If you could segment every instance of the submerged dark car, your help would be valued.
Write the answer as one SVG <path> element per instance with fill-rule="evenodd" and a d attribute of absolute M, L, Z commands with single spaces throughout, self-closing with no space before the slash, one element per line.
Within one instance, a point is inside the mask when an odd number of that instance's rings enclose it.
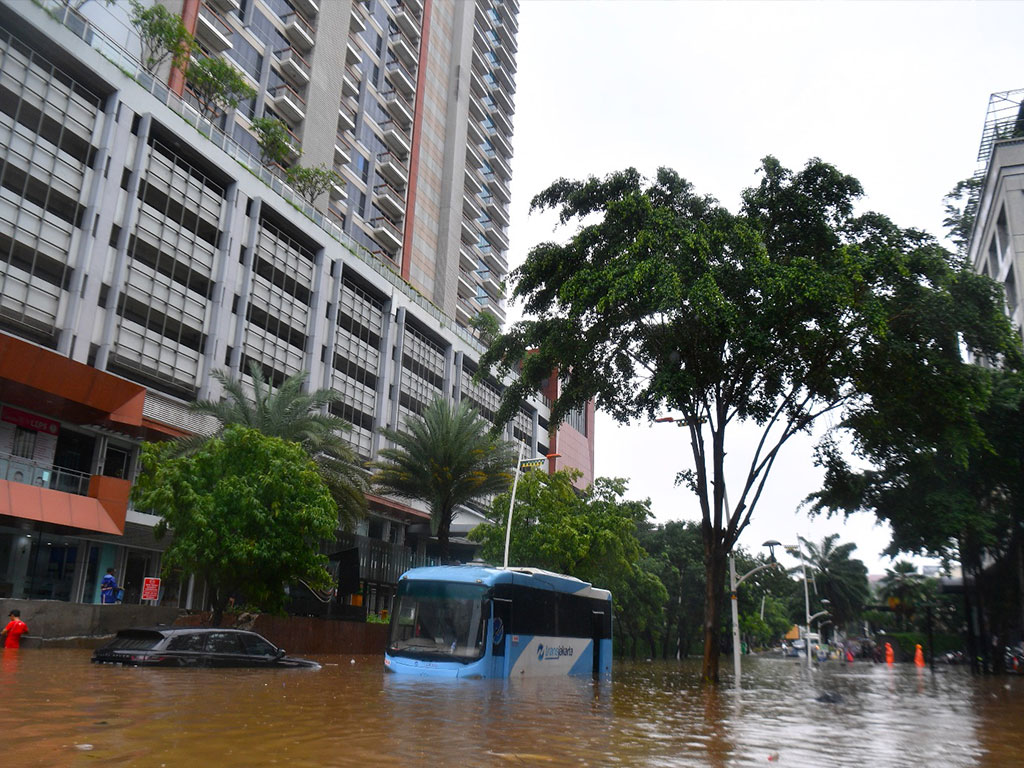
<path fill-rule="evenodd" d="M 319 664 L 309 660 L 286 656 L 284 652 L 256 633 L 242 630 L 214 628 L 174 627 L 156 627 L 152 628 L 131 628 L 120 630 L 114 639 L 94 652 L 91 662 L 143 666 L 228 667 L 292 667 L 319 668 Z"/>

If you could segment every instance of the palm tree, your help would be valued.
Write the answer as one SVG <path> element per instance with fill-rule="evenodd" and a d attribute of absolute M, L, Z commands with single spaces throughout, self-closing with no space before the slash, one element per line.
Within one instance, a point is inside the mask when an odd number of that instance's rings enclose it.
<path fill-rule="evenodd" d="M 817 593 L 830 601 L 829 610 L 837 628 L 841 628 L 859 616 L 870 595 L 866 566 L 862 561 L 850 558 L 850 554 L 856 549 L 856 544 L 849 543 L 836 546 L 839 535 L 833 534 L 823 539 L 820 546 L 798 537 L 805 551 L 803 557 L 813 577 Z"/>
<path fill-rule="evenodd" d="M 456 407 L 440 397 L 427 405 L 421 416 L 405 419 L 404 431 L 382 429 L 380 433 L 396 447 L 381 449 L 371 482 L 376 489 L 401 498 L 423 500 L 429 505 L 431 532 L 438 537 L 442 562 L 449 558 L 449 530 L 457 507 L 486 497 L 504 490 L 510 482 L 515 457 L 510 446 L 489 433 L 489 426 L 465 400 Z"/>
<path fill-rule="evenodd" d="M 916 566 L 909 561 L 904 560 L 896 562 L 892 569 L 886 569 L 886 575 L 879 583 L 879 596 L 883 598 L 895 612 L 899 619 L 899 625 L 901 629 L 906 629 L 908 620 L 912 617 L 916 606 L 926 599 L 927 587 L 923 576 L 916 572 Z"/>
<path fill-rule="evenodd" d="M 357 456 L 342 435 L 352 427 L 347 421 L 323 410 L 341 399 L 340 393 L 325 389 L 305 393 L 302 389 L 308 374 L 301 372 L 289 377 L 275 390 L 266 379 L 260 366 L 252 361 L 249 368 L 253 383 L 253 392 L 250 396 L 241 381 L 217 370 L 211 375 L 224 386 L 225 398 L 217 401 L 202 400 L 191 403 L 190 410 L 213 417 L 221 424 L 213 436 L 219 436 L 227 426 L 238 424 L 257 430 L 267 435 L 298 443 L 305 449 L 317 466 L 321 477 L 333 496 L 338 508 L 339 526 L 349 530 L 365 514 L 367 481 Z M 182 450 L 189 453 L 208 438 L 203 435 L 182 440 Z"/>

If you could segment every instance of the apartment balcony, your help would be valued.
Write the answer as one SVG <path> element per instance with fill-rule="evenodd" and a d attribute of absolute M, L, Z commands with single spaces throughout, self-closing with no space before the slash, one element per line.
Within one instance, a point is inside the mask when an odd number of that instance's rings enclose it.
<path fill-rule="evenodd" d="M 518 46 L 515 37 L 515 33 L 509 26 L 502 24 L 497 27 L 497 32 L 503 48 L 507 49 L 510 53 L 514 54 L 517 50 Z"/>
<path fill-rule="evenodd" d="M 468 273 L 474 272 L 480 268 L 480 264 L 475 255 L 472 247 L 466 244 L 462 244 L 460 248 L 460 269 Z"/>
<path fill-rule="evenodd" d="M 507 274 L 508 267 L 507 263 L 497 250 L 490 246 L 479 248 L 482 258 L 481 265 L 485 265 L 494 272 L 502 275 Z"/>
<path fill-rule="evenodd" d="M 213 52 L 220 53 L 232 48 L 232 42 L 233 30 L 221 16 L 205 3 L 200 5 L 195 32 L 196 38 L 207 48 Z"/>
<path fill-rule="evenodd" d="M 343 131 L 352 132 L 355 130 L 355 124 L 354 115 L 347 109 L 344 106 L 339 108 L 338 117 L 338 128 Z"/>
<path fill-rule="evenodd" d="M 507 228 L 510 223 L 509 214 L 502 205 L 492 198 L 492 201 L 486 206 L 486 212 L 490 218 L 501 226 Z"/>
<path fill-rule="evenodd" d="M 416 87 L 416 80 L 400 61 L 396 58 L 391 58 L 386 65 L 386 70 L 390 81 L 393 87 L 402 92 L 405 96 L 410 97 L 415 93 Z"/>
<path fill-rule="evenodd" d="M 507 251 L 509 244 L 507 236 L 492 220 L 485 228 L 485 235 L 490 242 L 498 249 L 502 251 Z"/>
<path fill-rule="evenodd" d="M 461 223 L 461 238 L 462 242 L 471 245 L 477 242 L 479 235 L 478 230 L 473 226 L 472 222 L 464 218 Z"/>
<path fill-rule="evenodd" d="M 488 67 L 485 63 L 481 53 L 474 46 L 471 50 L 471 70 L 481 75 L 488 71 Z"/>
<path fill-rule="evenodd" d="M 500 301 L 503 297 L 503 291 L 499 282 L 495 277 L 494 273 L 489 270 L 482 270 L 477 272 L 477 276 L 481 279 L 481 284 L 488 296 L 495 302 Z"/>
<path fill-rule="evenodd" d="M 384 178 L 397 188 L 404 188 L 408 183 L 408 168 L 404 161 L 392 152 L 384 152 L 377 155 L 377 169 Z"/>
<path fill-rule="evenodd" d="M 506 67 L 502 66 L 492 70 L 500 86 L 509 93 L 515 93 L 515 83 L 513 77 Z"/>
<path fill-rule="evenodd" d="M 351 65 L 346 67 L 342 74 L 342 92 L 343 96 L 357 97 L 359 92 L 359 85 L 361 81 L 361 73 Z"/>
<path fill-rule="evenodd" d="M 376 207 L 397 221 L 401 220 L 405 216 L 406 208 L 406 202 L 403 193 L 387 183 L 377 184 L 373 189 Z"/>
<path fill-rule="evenodd" d="M 466 143 L 466 163 L 468 167 L 479 168 L 483 166 L 483 159 L 478 148 L 475 145 Z"/>
<path fill-rule="evenodd" d="M 489 90 L 498 107 L 508 115 L 514 114 L 514 105 L 508 93 L 501 87 L 495 86 Z"/>
<path fill-rule="evenodd" d="M 487 117 L 488 115 L 481 101 L 481 97 L 471 94 L 469 101 L 469 114 L 472 119 L 480 121 Z"/>
<path fill-rule="evenodd" d="M 319 4 L 314 0 L 290 0 L 290 4 L 299 12 L 308 18 L 312 18 L 317 16 L 319 12 Z"/>
<path fill-rule="evenodd" d="M 303 88 L 310 83 L 310 66 L 302 56 L 293 48 L 283 48 L 273 52 L 283 76 L 296 88 Z"/>
<path fill-rule="evenodd" d="M 484 137 L 476 120 L 470 119 L 467 124 L 467 134 L 470 144 L 477 145 L 484 143 Z"/>
<path fill-rule="evenodd" d="M 470 89 L 472 94 L 478 97 L 482 97 L 487 93 L 487 89 L 480 75 L 474 70 L 470 70 Z"/>
<path fill-rule="evenodd" d="M 475 194 L 479 194 L 482 190 L 482 186 L 477 176 L 476 171 L 469 167 L 465 168 L 465 189 Z"/>
<path fill-rule="evenodd" d="M 219 12 L 225 14 L 231 11 L 236 11 L 240 10 L 240 0 L 207 0 L 208 4 Z"/>
<path fill-rule="evenodd" d="M 359 10 L 362 6 L 357 2 L 353 2 L 352 7 L 349 30 L 351 34 L 358 34 L 366 30 L 366 22 L 363 15 Z"/>
<path fill-rule="evenodd" d="M 292 88 L 286 84 L 282 84 L 268 91 L 268 95 L 273 99 L 274 109 L 288 120 L 294 124 L 304 121 L 306 105 L 304 99 Z"/>
<path fill-rule="evenodd" d="M 519 29 L 516 13 L 514 12 L 512 7 L 506 7 L 502 13 L 502 24 L 508 27 L 512 34 L 517 34 Z"/>
<path fill-rule="evenodd" d="M 352 65 L 358 65 L 362 63 L 362 55 L 351 39 L 346 43 L 346 63 Z"/>
<path fill-rule="evenodd" d="M 411 151 L 411 140 L 407 133 L 393 120 L 388 120 L 380 126 L 383 131 L 383 136 L 385 143 L 392 152 L 402 157 L 406 157 Z"/>
<path fill-rule="evenodd" d="M 507 180 L 511 178 L 511 169 L 507 162 L 499 155 L 493 152 L 488 158 L 488 162 L 502 179 Z"/>
<path fill-rule="evenodd" d="M 457 296 L 456 307 L 456 319 L 458 324 L 468 328 L 469 324 L 479 311 L 467 300 L 461 296 Z"/>
<path fill-rule="evenodd" d="M 346 199 L 347 195 L 345 181 L 339 176 L 335 175 L 332 179 L 328 190 L 330 200 L 341 201 Z"/>
<path fill-rule="evenodd" d="M 494 109 L 489 115 L 499 130 L 501 132 L 506 136 L 510 136 L 513 134 L 513 130 L 511 122 L 508 116 L 500 110 Z"/>
<path fill-rule="evenodd" d="M 418 18 L 422 18 L 423 10 L 423 4 L 422 0 L 401 0 L 400 5 L 407 9 L 411 13 Z"/>
<path fill-rule="evenodd" d="M 285 34 L 295 47 L 304 52 L 309 52 L 313 47 L 315 43 L 315 33 L 312 27 L 300 13 L 292 13 L 286 15 L 282 20 L 285 25 Z"/>
<path fill-rule="evenodd" d="M 413 108 L 404 97 L 393 89 L 380 94 L 385 107 L 394 120 L 399 122 L 404 128 L 408 129 L 412 124 L 414 116 Z"/>
<path fill-rule="evenodd" d="M 465 191 L 463 197 L 463 211 L 465 216 L 470 219 L 475 220 L 481 216 L 482 212 L 480 208 L 473 200 L 471 194 L 467 191 Z"/>
<path fill-rule="evenodd" d="M 507 139 L 498 131 L 495 131 L 488 135 L 492 143 L 504 159 L 510 158 L 513 154 L 513 148 Z"/>
<path fill-rule="evenodd" d="M 346 138 L 339 132 L 336 136 L 336 140 L 334 146 L 334 164 L 343 166 L 348 165 L 351 161 L 351 148 Z"/>
<path fill-rule="evenodd" d="M 496 54 L 500 60 L 503 68 L 505 68 L 510 76 L 515 74 L 517 67 L 515 59 L 510 49 L 505 46 L 501 46 L 497 50 Z"/>
<path fill-rule="evenodd" d="M 418 14 L 414 14 L 406 4 L 400 2 L 393 8 L 394 16 L 394 21 L 397 27 L 413 41 L 418 43 L 421 33 L 421 26 L 420 19 Z"/>
<path fill-rule="evenodd" d="M 402 245 L 402 234 L 397 224 L 384 216 L 380 216 L 371 220 L 372 232 L 375 239 L 387 250 L 391 253 L 396 252 Z"/>
<path fill-rule="evenodd" d="M 390 48 L 407 67 L 412 68 L 416 67 L 418 63 L 418 50 L 405 36 L 401 31 L 392 33 L 389 37 L 388 42 Z"/>
<path fill-rule="evenodd" d="M 458 280 L 458 296 L 469 299 L 475 298 L 477 294 L 477 284 L 470 274 L 460 269 Z"/>

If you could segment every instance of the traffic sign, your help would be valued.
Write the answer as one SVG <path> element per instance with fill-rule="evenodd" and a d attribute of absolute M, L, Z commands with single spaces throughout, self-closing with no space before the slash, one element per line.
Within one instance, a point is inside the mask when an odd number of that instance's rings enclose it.
<path fill-rule="evenodd" d="M 141 599 L 144 601 L 148 600 L 157 601 L 159 598 L 160 578 L 150 577 L 145 577 L 142 592 Z"/>

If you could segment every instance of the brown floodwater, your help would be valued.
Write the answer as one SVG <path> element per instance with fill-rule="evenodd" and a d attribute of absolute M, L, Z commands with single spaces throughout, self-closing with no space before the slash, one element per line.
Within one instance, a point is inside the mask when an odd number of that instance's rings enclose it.
<path fill-rule="evenodd" d="M 934 673 L 908 665 L 827 662 L 809 676 L 797 661 L 763 656 L 744 658 L 744 690 L 700 688 L 696 662 L 617 662 L 612 682 L 596 683 L 589 679 L 537 679 L 506 681 L 406 681 L 384 673 L 381 657 L 322 656 L 320 670 L 267 670 L 137 669 L 91 665 L 88 650 L 6 650 L 0 661 L 0 757 L 9 766 L 137 766 L 202 768 L 206 766 L 583 766 L 859 766 L 1019 766 L 1024 764 L 1024 677 L 976 678 L 963 668 L 943 667 Z M 817 701 L 824 693 L 836 700 L 830 704 Z M 732 668 L 723 656 L 723 677 Z"/>

